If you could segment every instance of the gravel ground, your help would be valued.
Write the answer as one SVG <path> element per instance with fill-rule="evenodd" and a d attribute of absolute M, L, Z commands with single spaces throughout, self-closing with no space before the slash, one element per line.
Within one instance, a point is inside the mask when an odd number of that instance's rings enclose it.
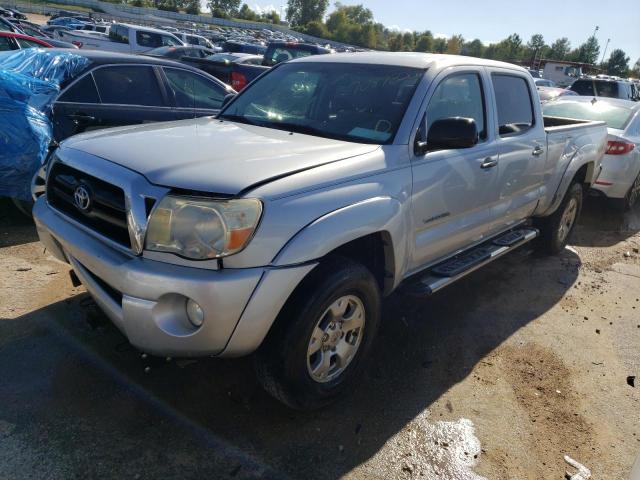
<path fill-rule="evenodd" d="M 640 448 L 640 382 L 627 377 L 640 377 L 640 208 L 624 216 L 611 212 L 597 200 L 588 201 L 571 246 L 556 258 L 525 251 L 514 253 L 428 299 L 415 300 L 395 295 L 388 299 L 376 351 L 363 380 L 349 397 L 314 414 L 289 411 L 260 390 L 247 360 L 171 360 L 141 356 L 102 315 L 81 287 L 73 289 L 66 267 L 45 254 L 32 225 L 0 199 L 0 478 L 274 478 L 523 479 L 564 478 L 566 454 L 590 469 L 595 479 L 627 479 Z"/>

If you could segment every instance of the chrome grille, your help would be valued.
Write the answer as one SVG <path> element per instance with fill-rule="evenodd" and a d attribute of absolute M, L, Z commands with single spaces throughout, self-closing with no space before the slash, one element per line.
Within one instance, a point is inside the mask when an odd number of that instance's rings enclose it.
<path fill-rule="evenodd" d="M 127 216 L 124 192 L 121 188 L 59 162 L 55 162 L 52 166 L 48 177 L 46 191 L 47 199 L 50 205 L 92 230 L 126 247 L 131 248 L 130 238 L 127 223 Z M 81 185 L 89 195 L 88 209 L 81 208 L 82 202 L 78 203 L 78 189 Z"/>

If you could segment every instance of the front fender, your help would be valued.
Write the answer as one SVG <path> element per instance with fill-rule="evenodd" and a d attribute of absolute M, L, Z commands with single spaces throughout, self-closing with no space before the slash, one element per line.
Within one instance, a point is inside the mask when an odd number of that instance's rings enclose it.
<path fill-rule="evenodd" d="M 284 266 L 305 263 L 321 258 L 337 248 L 349 242 L 373 233 L 386 232 L 391 244 L 384 247 L 391 249 L 394 261 L 387 261 L 387 267 L 392 263 L 394 282 L 393 287 L 395 287 L 400 277 L 403 264 L 401 260 L 406 258 L 406 233 L 405 217 L 402 213 L 402 203 L 396 199 L 389 197 L 375 197 L 332 211 L 317 219 L 298 232 L 280 251 L 271 263 L 276 266 Z"/>

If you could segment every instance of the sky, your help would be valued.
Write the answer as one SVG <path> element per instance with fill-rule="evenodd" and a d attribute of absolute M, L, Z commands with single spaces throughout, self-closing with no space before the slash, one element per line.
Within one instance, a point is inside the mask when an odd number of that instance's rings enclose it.
<path fill-rule="evenodd" d="M 502 40 L 512 33 L 518 33 L 525 42 L 535 33 L 541 33 L 549 44 L 558 38 L 568 37 L 573 47 L 577 47 L 593 34 L 595 27 L 599 26 L 596 36 L 601 45 L 600 58 L 608 38 L 612 39 L 606 51 L 606 58 L 616 47 L 624 50 L 630 58 L 630 65 L 640 58 L 640 8 L 634 7 L 634 1 L 615 3 L 604 0 L 553 0 L 517 1 L 496 0 L 474 1 L 448 0 L 340 0 L 344 4 L 362 4 L 373 12 L 375 20 L 390 28 L 414 30 L 429 30 L 433 33 L 449 37 L 454 34 L 460 34 L 467 40 L 478 38 L 486 44 Z M 248 0 L 249 7 L 274 9 L 279 12 L 287 0 Z"/>

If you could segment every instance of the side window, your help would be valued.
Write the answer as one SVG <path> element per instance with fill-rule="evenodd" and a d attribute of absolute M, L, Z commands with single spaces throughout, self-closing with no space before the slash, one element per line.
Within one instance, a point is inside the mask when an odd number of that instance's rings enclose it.
<path fill-rule="evenodd" d="M 11 39 L 7 37 L 0 37 L 0 51 L 7 51 L 12 50 L 14 49 L 14 45 L 12 43 Z"/>
<path fill-rule="evenodd" d="M 158 47 L 163 46 L 162 42 L 161 35 L 153 32 L 141 31 L 136 31 L 136 42 L 141 46 L 150 48 L 154 48 Z"/>
<path fill-rule="evenodd" d="M 99 98 L 96 87 L 91 74 L 88 74 L 74 84 L 64 93 L 60 97 L 58 101 L 64 102 L 85 103 L 99 103 Z"/>
<path fill-rule="evenodd" d="M 219 109 L 225 96 L 228 92 L 221 86 L 210 81 L 199 75 L 183 70 L 172 68 L 165 68 L 164 70 L 170 87 L 175 96 L 176 102 L 176 106 L 184 108 L 198 108 Z"/>
<path fill-rule="evenodd" d="M 181 45 L 180 41 L 173 37 L 174 36 L 165 35 L 161 35 L 161 45 L 157 45 L 160 46 L 179 46 Z"/>
<path fill-rule="evenodd" d="M 513 75 L 493 74 L 492 79 L 496 100 L 499 130 L 500 135 L 508 135 L 521 133 L 534 125 L 534 117 L 532 101 L 529 87 L 527 82 L 524 78 Z"/>
<path fill-rule="evenodd" d="M 165 106 L 162 94 L 153 68 L 144 66 L 114 66 L 95 69 L 93 74 L 103 104 L 118 104 L 152 106 Z"/>
<path fill-rule="evenodd" d="M 129 42 L 128 34 L 129 28 L 121 25 L 115 25 L 110 29 L 109 33 L 109 37 L 116 42 L 128 44 Z"/>
<path fill-rule="evenodd" d="M 464 73 L 462 74 L 454 74 L 446 78 L 438 84 L 429 102 L 426 113 L 427 132 L 435 120 L 444 118 L 457 117 L 474 118 L 481 139 L 486 139 L 486 119 L 484 99 L 481 81 L 479 75 L 475 73 Z"/>
<path fill-rule="evenodd" d="M 44 48 L 44 47 L 36 42 L 20 38 L 16 38 L 16 40 L 21 48 L 23 49 L 34 48 Z"/>
<path fill-rule="evenodd" d="M 571 85 L 570 90 L 575 91 L 578 95 L 587 96 L 591 96 L 595 95 L 594 93 L 593 80 L 578 80 Z"/>

